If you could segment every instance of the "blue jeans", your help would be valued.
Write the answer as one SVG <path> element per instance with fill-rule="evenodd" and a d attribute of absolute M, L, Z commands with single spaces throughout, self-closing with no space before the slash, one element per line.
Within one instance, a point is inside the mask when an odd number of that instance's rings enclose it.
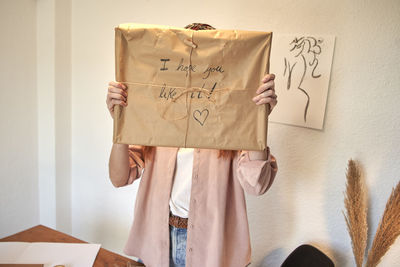
<path fill-rule="evenodd" d="M 173 226 L 169 225 L 170 233 L 170 255 L 169 259 L 170 261 L 169 266 L 172 267 L 185 267 L 186 257 L 186 249 L 187 233 L 187 229 L 183 228 L 177 228 Z M 138 262 L 143 263 L 142 259 L 138 259 Z"/>
<path fill-rule="evenodd" d="M 177 228 L 173 226 L 169 225 L 170 233 L 170 267 L 185 267 L 186 255 L 187 228 Z"/>

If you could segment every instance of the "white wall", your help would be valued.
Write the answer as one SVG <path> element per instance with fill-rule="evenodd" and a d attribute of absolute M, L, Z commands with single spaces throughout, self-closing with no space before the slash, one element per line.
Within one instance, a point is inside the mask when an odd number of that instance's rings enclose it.
<path fill-rule="evenodd" d="M 302 243 L 311 243 L 326 252 L 338 266 L 354 266 L 350 242 L 342 213 L 347 159 L 354 158 L 362 163 L 369 190 L 370 202 L 370 228 L 374 233 L 391 189 L 399 179 L 400 175 L 398 148 L 400 144 L 399 93 L 400 79 L 398 74 L 400 33 L 400 4 L 397 0 L 389 1 L 263 1 L 205 1 L 195 4 L 185 1 L 83 1 L 74 0 L 72 10 L 72 151 L 73 201 L 72 205 L 73 233 L 85 239 L 101 242 L 107 247 L 121 252 L 131 223 L 137 184 L 125 189 L 114 190 L 107 179 L 107 161 L 111 145 L 112 125 L 105 104 L 107 82 L 114 79 L 114 36 L 113 27 L 123 22 L 133 22 L 182 26 L 192 22 L 207 22 L 219 28 L 231 28 L 265 30 L 280 33 L 302 33 L 331 34 L 336 36 L 336 44 L 324 130 L 320 131 L 277 124 L 270 124 L 269 143 L 279 163 L 279 173 L 272 189 L 262 197 L 248 197 L 248 212 L 250 221 L 254 266 L 278 266 L 290 252 Z M 400 245 L 398 241 L 385 259 L 383 266 L 391 266 L 400 260 Z"/>
<path fill-rule="evenodd" d="M 40 223 L 63 231 L 67 233 L 71 232 L 71 128 L 71 90 L 70 86 L 71 80 L 71 0 L 38 0 L 37 5 L 37 50 L 38 118 L 39 148 L 38 152 L 39 170 L 39 192 L 40 214 Z"/>
<path fill-rule="evenodd" d="M 1 152 L 0 223 L 0 236 L 5 236 L 38 224 L 42 224 L 70 233 L 71 229 L 71 181 L 70 177 L 71 161 L 71 103 L 70 96 L 71 68 L 70 63 L 71 57 L 70 10 L 71 0 L 31 0 L 29 1 L 1 1 L 0 17 L 2 37 L 0 45 L 1 61 L 1 117 L 2 129 L 1 136 L 2 148 Z"/>
<path fill-rule="evenodd" d="M 0 47 L 0 85 L 1 89 L 0 106 L 1 138 L 0 163 L 0 237 L 28 228 L 39 223 L 38 182 L 38 166 L 37 153 L 38 149 L 36 89 L 36 1 L 32 0 L 19 1 L 4 0 L 0 2 L 0 16 L 1 20 L 0 27 L 1 36 Z"/>
<path fill-rule="evenodd" d="M 56 184 L 55 182 L 56 193 L 56 216 L 57 228 L 65 232 L 71 233 L 72 229 L 71 210 L 71 0 L 55 0 L 55 29 L 54 33 L 55 47 L 54 51 L 56 56 L 54 64 L 55 74 L 55 110 L 55 159 L 56 163 L 55 168 Z"/>

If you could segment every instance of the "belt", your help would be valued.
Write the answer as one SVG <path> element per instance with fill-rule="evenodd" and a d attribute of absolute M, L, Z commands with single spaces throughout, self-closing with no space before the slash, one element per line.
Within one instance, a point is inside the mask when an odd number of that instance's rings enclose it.
<path fill-rule="evenodd" d="M 169 221 L 169 225 L 171 225 L 177 228 L 187 228 L 188 218 L 183 218 L 173 215 L 170 211 Z"/>

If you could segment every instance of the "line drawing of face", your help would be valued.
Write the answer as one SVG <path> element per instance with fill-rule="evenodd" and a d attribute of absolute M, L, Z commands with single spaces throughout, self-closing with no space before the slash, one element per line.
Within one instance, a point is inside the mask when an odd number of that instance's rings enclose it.
<path fill-rule="evenodd" d="M 284 61 L 285 66 L 283 76 L 287 76 L 287 85 L 286 89 L 289 90 L 293 85 L 299 90 L 306 96 L 306 100 L 303 117 L 305 123 L 307 120 L 307 114 L 308 110 L 311 100 L 306 88 L 303 85 L 304 79 L 308 73 L 312 79 L 316 79 L 321 77 L 321 74 L 314 74 L 316 73 L 319 62 L 318 56 L 322 53 L 321 43 L 322 44 L 324 39 L 320 38 L 318 39 L 314 37 L 310 36 L 297 38 L 296 36 L 289 44 L 289 51 L 295 60 L 289 61 L 285 56 Z M 301 74 L 301 77 L 299 81 L 293 81 L 293 73 Z"/>

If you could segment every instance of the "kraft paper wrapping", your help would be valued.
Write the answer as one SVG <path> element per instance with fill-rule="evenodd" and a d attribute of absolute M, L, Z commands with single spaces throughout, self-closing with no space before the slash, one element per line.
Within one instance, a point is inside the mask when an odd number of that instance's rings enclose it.
<path fill-rule="evenodd" d="M 115 106 L 114 133 L 114 143 L 156 146 L 204 148 L 234 150 L 261 150 L 266 149 L 269 105 L 257 105 L 252 101 L 264 75 L 269 72 L 269 61 L 272 37 L 272 32 L 264 32 L 233 30 L 212 30 L 198 31 L 162 26 L 135 24 L 122 24 L 115 28 L 115 51 L 116 81 L 124 83 L 127 87 L 128 96 L 127 107 Z"/>

